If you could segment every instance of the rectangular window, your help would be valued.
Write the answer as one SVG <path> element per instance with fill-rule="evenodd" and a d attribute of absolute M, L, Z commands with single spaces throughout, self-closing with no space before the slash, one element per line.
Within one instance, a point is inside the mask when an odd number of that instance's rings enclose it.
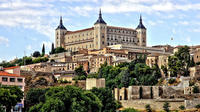
<path fill-rule="evenodd" d="M 10 82 L 15 82 L 15 78 L 10 78 Z"/>
<path fill-rule="evenodd" d="M 6 77 L 2 77 L 2 81 L 7 82 L 8 80 L 8 78 Z"/>
<path fill-rule="evenodd" d="M 19 82 L 23 82 L 23 79 L 21 78 L 17 78 L 18 83 Z"/>

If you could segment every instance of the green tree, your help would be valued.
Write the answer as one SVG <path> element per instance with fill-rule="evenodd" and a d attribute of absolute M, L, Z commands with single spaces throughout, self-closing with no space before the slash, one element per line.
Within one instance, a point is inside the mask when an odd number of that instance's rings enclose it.
<path fill-rule="evenodd" d="M 168 70 L 166 66 L 162 65 L 161 68 L 163 72 L 165 75 L 165 77 L 168 77 Z"/>
<path fill-rule="evenodd" d="M 75 77 L 75 79 L 80 80 L 85 80 L 87 76 L 87 74 L 84 70 L 82 65 L 79 66 L 79 67 L 75 69 L 75 75 L 77 75 L 77 77 Z"/>
<path fill-rule="evenodd" d="M 39 112 L 37 111 L 44 112 L 85 112 L 89 111 L 94 112 L 100 112 L 102 107 L 102 105 L 101 101 L 95 94 L 90 91 L 86 91 L 74 86 L 68 86 L 64 87 L 52 87 L 48 89 L 36 91 L 35 90 L 29 93 L 29 97 L 31 94 L 33 98 L 34 99 L 28 98 L 31 99 L 30 101 L 35 99 L 35 105 L 32 106 L 29 110 L 29 112 Z M 44 94 L 46 94 L 41 96 L 43 97 L 41 98 L 45 100 L 40 101 L 40 98 L 37 98 L 39 94 L 39 93 Z M 45 93 L 42 92 L 46 91 L 45 92 Z M 45 95 L 45 98 L 42 98 L 44 97 Z M 38 103 L 39 102 L 41 103 Z"/>
<path fill-rule="evenodd" d="M 199 93 L 199 87 L 198 86 L 194 86 L 193 89 L 193 93 Z"/>
<path fill-rule="evenodd" d="M 168 102 L 165 102 L 163 106 L 163 110 L 166 112 L 170 112 L 169 108 L 170 106 Z"/>
<path fill-rule="evenodd" d="M 54 54 L 55 53 L 54 44 L 53 42 L 52 45 L 50 54 Z"/>
<path fill-rule="evenodd" d="M 179 106 L 180 111 L 181 110 L 185 110 L 185 106 L 184 105 L 180 105 L 182 106 Z"/>
<path fill-rule="evenodd" d="M 30 108 L 28 111 L 29 112 L 41 112 L 41 107 L 42 109 L 43 103 L 41 102 L 38 104 L 36 104 L 31 107 Z"/>
<path fill-rule="evenodd" d="M 50 98 L 45 101 L 47 102 L 45 102 L 40 110 L 42 112 L 65 112 L 66 109 L 65 108 L 63 101 L 62 101 L 59 99 L 54 99 Z"/>
<path fill-rule="evenodd" d="M 46 55 L 45 54 L 45 45 L 43 43 L 42 52 L 42 56 Z"/>
<path fill-rule="evenodd" d="M 187 46 L 185 46 L 180 48 L 179 47 L 178 52 L 175 53 L 174 56 L 169 56 L 168 60 L 168 64 L 171 77 L 172 76 L 177 76 L 177 74 L 184 76 L 188 76 L 189 74 L 189 67 L 193 65 L 192 63 L 191 65 L 191 60 L 190 53 L 189 49 L 191 49 Z"/>
<path fill-rule="evenodd" d="M 6 109 L 6 112 L 10 112 L 13 106 L 14 106 L 19 102 L 20 102 L 23 97 L 23 93 L 20 88 L 19 88 L 15 86 L 1 86 L 0 89 L 0 103 L 3 107 L 4 105 Z"/>
<path fill-rule="evenodd" d="M 33 54 L 33 57 L 37 57 L 41 56 L 40 52 L 39 51 L 35 51 Z"/>
<path fill-rule="evenodd" d="M 48 89 L 33 88 L 29 90 L 26 95 L 25 104 L 28 111 L 30 107 L 36 104 L 38 104 L 42 102 L 44 103 L 45 101 L 45 94 Z M 36 108 L 35 106 L 34 108 Z"/>
<path fill-rule="evenodd" d="M 140 112 L 138 111 L 133 108 L 127 108 L 122 111 L 123 112 Z"/>
<path fill-rule="evenodd" d="M 5 111 L 2 105 L 0 103 L 0 112 L 5 112 Z"/>
<path fill-rule="evenodd" d="M 146 105 L 145 106 L 146 112 L 152 112 L 151 106 L 148 104 Z"/>
<path fill-rule="evenodd" d="M 153 64 L 152 71 L 152 75 L 157 79 L 161 78 L 161 73 L 160 69 L 156 63 L 154 66 Z"/>
<path fill-rule="evenodd" d="M 61 53 L 67 51 L 65 49 L 61 47 L 57 47 L 54 51 L 56 53 Z"/>
<path fill-rule="evenodd" d="M 196 65 L 194 61 L 194 57 L 191 58 L 191 63 L 190 61 L 189 67 L 194 67 Z"/>
<path fill-rule="evenodd" d="M 197 104 L 195 107 L 195 108 L 200 109 L 200 104 Z"/>
<path fill-rule="evenodd" d="M 103 105 L 103 108 L 102 106 L 101 112 L 114 112 L 118 107 L 119 109 L 119 106 L 118 102 L 116 102 L 113 95 L 111 90 L 107 88 L 93 88 L 91 91 L 100 99 Z"/>
<path fill-rule="evenodd" d="M 130 73 L 129 73 L 128 69 L 121 71 L 120 74 L 122 76 L 121 83 L 122 87 L 128 87 L 130 83 L 131 79 Z"/>

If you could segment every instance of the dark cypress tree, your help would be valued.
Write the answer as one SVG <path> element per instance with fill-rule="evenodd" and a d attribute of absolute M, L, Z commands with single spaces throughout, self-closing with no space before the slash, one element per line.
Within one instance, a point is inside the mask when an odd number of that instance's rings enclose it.
<path fill-rule="evenodd" d="M 55 53 L 54 44 L 53 42 L 52 45 L 50 54 L 54 54 Z"/>
<path fill-rule="evenodd" d="M 42 56 L 46 55 L 45 54 L 45 45 L 43 43 L 42 52 Z"/>

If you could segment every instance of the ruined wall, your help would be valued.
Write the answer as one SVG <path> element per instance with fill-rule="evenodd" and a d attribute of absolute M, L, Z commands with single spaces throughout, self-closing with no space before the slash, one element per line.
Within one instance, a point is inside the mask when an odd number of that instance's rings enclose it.
<path fill-rule="evenodd" d="M 142 110 L 140 109 L 145 109 L 145 105 L 147 104 L 151 104 L 150 105 L 153 110 L 161 110 L 163 109 L 163 105 L 165 102 L 165 101 L 169 102 L 170 106 L 171 106 L 170 109 L 171 110 L 178 110 L 179 108 L 179 106 L 184 105 L 184 100 L 174 100 L 176 99 L 170 100 L 162 100 L 158 101 L 160 100 L 150 99 L 140 99 L 136 100 L 123 100 L 119 101 L 121 102 L 123 107 L 126 108 L 131 108 L 138 109 Z"/>
<path fill-rule="evenodd" d="M 195 98 L 197 99 L 189 100 L 185 100 L 185 105 L 186 109 L 190 109 L 195 108 L 196 105 L 200 104 L 200 102 L 199 98 Z"/>
<path fill-rule="evenodd" d="M 89 90 L 93 88 L 94 87 L 98 88 L 105 87 L 105 79 L 103 78 L 98 79 L 96 78 L 87 78 L 86 81 L 86 90 Z"/>

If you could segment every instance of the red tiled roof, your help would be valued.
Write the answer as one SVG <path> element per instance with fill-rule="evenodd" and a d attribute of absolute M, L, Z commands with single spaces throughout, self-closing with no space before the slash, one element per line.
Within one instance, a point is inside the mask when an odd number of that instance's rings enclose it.
<path fill-rule="evenodd" d="M 89 28 L 83 29 L 82 30 L 72 31 L 66 34 L 71 34 L 81 32 L 89 30 L 93 30 L 95 28 L 93 27 Z"/>
<path fill-rule="evenodd" d="M 18 66 L 12 66 L 14 67 L 10 67 L 4 68 L 4 70 L 13 69 L 20 67 Z"/>
<path fill-rule="evenodd" d="M 134 30 L 136 29 L 130 28 L 121 27 L 113 26 L 106 26 L 109 28 L 119 29 L 130 30 Z"/>
<path fill-rule="evenodd" d="M 17 77 L 21 77 L 21 76 L 16 74 L 12 74 L 2 71 L 0 71 L 0 76 L 4 76 Z"/>

